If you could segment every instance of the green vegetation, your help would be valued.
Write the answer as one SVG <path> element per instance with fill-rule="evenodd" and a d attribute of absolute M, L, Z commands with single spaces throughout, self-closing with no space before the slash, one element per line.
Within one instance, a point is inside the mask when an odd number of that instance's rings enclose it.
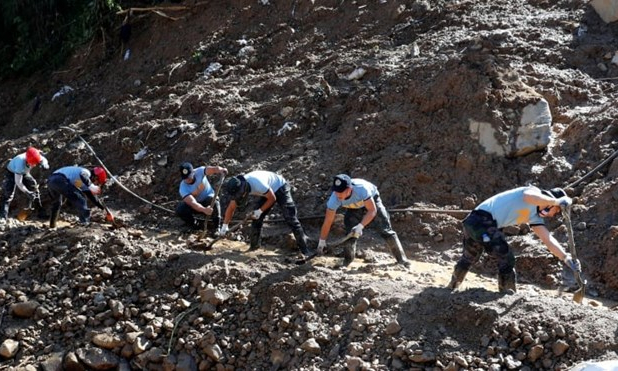
<path fill-rule="evenodd" d="M 76 47 L 91 40 L 98 31 L 111 29 L 115 19 L 115 12 L 121 9 L 119 0 L 1 0 L 0 5 L 0 77 L 27 75 L 38 69 L 53 68 L 61 64 Z"/>

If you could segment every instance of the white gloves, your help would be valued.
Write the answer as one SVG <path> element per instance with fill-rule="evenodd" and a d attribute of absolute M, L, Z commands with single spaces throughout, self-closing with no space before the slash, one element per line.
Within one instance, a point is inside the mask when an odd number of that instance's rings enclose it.
<path fill-rule="evenodd" d="M 49 167 L 48 160 L 44 157 L 43 156 L 40 163 L 41 165 L 44 169 L 49 169 Z"/>
<path fill-rule="evenodd" d="M 259 219 L 262 214 L 262 210 L 261 209 L 257 209 L 253 211 L 251 215 L 251 219 L 257 220 L 258 219 Z"/>
<path fill-rule="evenodd" d="M 99 195 L 101 192 L 101 188 L 94 184 L 92 184 L 88 187 L 92 194 L 97 195 Z"/>
<path fill-rule="evenodd" d="M 572 205 L 572 200 L 571 198 L 567 196 L 562 196 L 564 197 L 561 197 L 557 200 L 559 205 L 562 209 L 566 209 L 568 207 Z"/>
<path fill-rule="evenodd" d="M 326 249 L 326 240 L 320 239 L 319 240 L 317 248 L 317 251 L 319 255 L 322 255 L 324 252 L 325 247 Z"/>
<path fill-rule="evenodd" d="M 224 236 L 222 235 L 226 235 L 229 230 L 229 228 L 228 224 L 222 224 L 219 230 L 219 235 Z"/>
<path fill-rule="evenodd" d="M 352 228 L 351 233 L 352 233 L 354 238 L 358 238 L 362 235 L 364 227 L 360 222 L 359 224 Z"/>
<path fill-rule="evenodd" d="M 577 259 L 573 259 L 571 255 L 572 254 L 567 253 L 565 256 L 564 262 L 568 267 L 574 271 L 581 272 L 581 264 L 579 260 Z"/>

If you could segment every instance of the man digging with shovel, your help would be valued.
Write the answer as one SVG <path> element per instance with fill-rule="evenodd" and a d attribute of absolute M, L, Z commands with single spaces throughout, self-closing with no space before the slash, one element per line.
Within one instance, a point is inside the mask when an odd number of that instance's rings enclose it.
<path fill-rule="evenodd" d="M 564 250 L 556 239 L 552 236 L 547 228 L 543 219 L 553 217 L 571 206 L 573 200 L 560 188 L 554 188 L 550 190 L 542 190 L 533 186 L 525 186 L 502 192 L 484 201 L 473 210 L 463 221 L 463 253 L 455 267 L 448 288 L 455 289 L 462 283 L 471 265 L 477 262 L 484 251 L 495 256 L 498 262 L 498 285 L 500 293 L 514 293 L 516 289 L 515 257 L 509 246 L 501 229 L 508 226 L 515 226 L 527 223 L 552 254 L 562 261 L 575 272 L 581 272 L 581 263 Z"/>
<path fill-rule="evenodd" d="M 275 203 L 280 206 L 284 219 L 292 231 L 301 254 L 306 258 L 313 254 L 308 245 L 309 240 L 297 216 L 297 209 L 291 194 L 291 188 L 288 182 L 281 175 L 268 171 L 257 170 L 230 179 L 226 184 L 226 192 L 230 195 L 231 200 L 226 209 L 223 224 L 219 232 L 222 236 L 229 232 L 229 225 L 238 206 L 245 204 L 249 195 L 255 196 L 254 209 L 246 218 L 252 220 L 250 236 L 250 247 L 248 251 L 254 251 L 260 248 L 262 243 L 261 236 L 264 219 L 271 211 Z"/>
<path fill-rule="evenodd" d="M 113 223 L 114 218 L 110 211 L 104 206 L 97 196 L 101 194 L 101 187 L 106 184 L 107 176 L 106 171 L 101 167 L 94 167 L 91 172 L 88 168 L 77 166 L 65 166 L 53 172 L 48 179 L 48 188 L 52 203 L 50 222 L 50 228 L 55 228 L 61 207 L 65 198 L 78 210 L 79 224 L 83 226 L 88 226 L 90 222 L 91 211 L 86 200 L 88 199 L 95 205 L 106 212 L 106 220 Z"/>
<path fill-rule="evenodd" d="M 16 156 L 8 162 L 6 169 L 6 174 L 3 183 L 3 190 L 2 199 L 0 207 L 0 223 L 4 222 L 7 218 L 9 213 L 10 204 L 13 199 L 16 188 L 26 194 L 29 200 L 29 206 L 38 209 L 39 217 L 45 217 L 45 211 L 42 207 L 37 182 L 30 174 L 30 170 L 40 164 L 45 169 L 49 169 L 48 161 L 40 152 L 39 150 L 33 147 L 29 147 L 26 152 Z M 19 219 L 27 217 L 26 215 Z"/>

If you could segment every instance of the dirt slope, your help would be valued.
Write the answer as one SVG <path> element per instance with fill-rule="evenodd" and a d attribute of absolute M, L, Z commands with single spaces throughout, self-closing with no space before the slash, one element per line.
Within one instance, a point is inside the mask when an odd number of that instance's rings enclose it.
<path fill-rule="evenodd" d="M 334 255 L 296 266 L 292 237 L 280 222 L 267 223 L 264 251 L 247 254 L 242 232 L 207 253 L 190 247 L 194 238 L 171 212 L 178 200 L 177 165 L 183 161 L 227 166 L 232 175 L 259 168 L 280 172 L 291 182 L 302 220 L 310 236 L 317 237 L 332 175 L 344 172 L 376 183 L 388 208 L 468 210 L 498 191 L 532 182 L 542 187 L 566 186 L 582 178 L 617 149 L 618 126 L 614 125 L 617 65 L 611 63 L 616 37 L 615 25 L 606 25 L 584 1 L 301 1 L 185 2 L 186 10 L 164 12 L 177 21 L 148 11 L 134 15 L 130 59 L 123 61 L 116 34 L 97 40 L 76 54 L 63 69 L 27 80 L 3 82 L 0 151 L 10 158 L 32 144 L 44 149 L 53 169 L 69 164 L 98 164 L 77 135 L 84 137 L 123 186 L 160 207 L 153 207 L 113 184 L 105 191 L 106 201 L 126 226 L 115 230 L 101 221 L 86 229 L 69 223 L 75 220 L 68 207 L 63 208 L 63 227 L 50 231 L 41 220 L 11 221 L 0 229 L 3 263 L 0 273 L 1 330 L 7 351 L 0 349 L 6 368 L 77 369 L 374 369 L 565 369 L 583 360 L 616 358 L 616 332 L 618 204 L 618 162 L 612 162 L 567 191 L 576 199 L 573 220 L 589 296 L 578 306 L 562 288 L 562 266 L 524 226 L 507 230 L 518 258 L 519 292 L 509 297 L 496 293 L 495 266 L 490 258 L 475 267 L 461 290 L 453 294 L 443 289 L 461 250 L 460 214 L 394 211 L 393 223 L 414 266 L 409 272 L 395 266 L 377 234 L 369 229 L 361 242 L 363 256 L 348 270 L 337 269 Z M 508 147 L 522 108 L 541 97 L 548 102 L 552 114 L 551 143 L 544 150 L 518 157 L 490 154 L 470 132 L 470 122 L 488 122 L 496 131 L 496 141 Z M 559 241 L 566 243 L 566 228 L 557 219 L 549 224 Z M 14 200 L 13 217 L 24 204 L 21 193 Z M 43 182 L 49 173 L 35 169 L 34 175 Z M 66 84 L 74 90 L 51 99 Z"/>

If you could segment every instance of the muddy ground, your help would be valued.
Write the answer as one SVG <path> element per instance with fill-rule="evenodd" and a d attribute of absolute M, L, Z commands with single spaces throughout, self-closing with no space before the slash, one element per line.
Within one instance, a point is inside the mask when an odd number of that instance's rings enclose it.
<path fill-rule="evenodd" d="M 1 366 L 8 369 L 108 369 L 189 370 L 275 369 L 564 370 L 584 360 L 616 359 L 617 313 L 618 161 L 590 172 L 615 151 L 618 138 L 615 101 L 618 66 L 611 61 L 618 47 L 616 24 L 605 24 L 586 1 L 271 1 L 181 2 L 176 10 L 135 11 L 127 61 L 117 34 L 108 33 L 81 49 L 63 68 L 15 81 L 3 81 L 0 96 L 1 151 L 7 160 L 32 144 L 44 150 L 52 169 L 71 164 L 97 165 L 99 158 L 122 185 L 108 183 L 103 198 L 124 226 L 116 229 L 105 223 L 98 209 L 90 228 L 78 226 L 68 205 L 63 208 L 61 227 L 52 230 L 33 216 L 22 222 L 13 219 L 26 202 L 19 192 L 13 204 L 11 219 L 1 230 L 0 304 Z M 369 228 L 361 241 L 362 253 L 350 269 L 339 269 L 336 253 L 297 266 L 293 238 L 277 214 L 266 227 L 264 249 L 247 254 L 244 231 L 204 252 L 193 243 L 196 237 L 172 213 L 178 198 L 178 166 L 182 161 L 228 167 L 231 176 L 259 168 L 280 172 L 290 183 L 306 231 L 317 240 L 332 175 L 344 172 L 377 184 L 413 267 L 408 271 L 396 266 L 377 233 Z M 575 241 L 588 285 L 583 304 L 574 303 L 560 264 L 524 226 L 506 230 L 515 253 L 520 284 L 516 295 L 498 295 L 494 261 L 488 258 L 476 265 L 459 292 L 451 293 L 443 288 L 461 251 L 461 213 L 497 192 L 525 184 L 565 187 L 574 200 Z M 485 122 L 496 130 L 495 140 L 508 148 L 522 108 L 540 98 L 548 102 L 552 118 L 550 144 L 524 156 L 489 153 L 472 134 L 470 122 Z M 556 238 L 566 246 L 567 230 L 559 218 L 548 223 Z M 37 169 L 32 173 L 44 184 L 49 172 Z M 344 234 L 340 226 L 331 233 L 332 240 Z M 56 95 L 64 85 L 72 91 Z"/>

